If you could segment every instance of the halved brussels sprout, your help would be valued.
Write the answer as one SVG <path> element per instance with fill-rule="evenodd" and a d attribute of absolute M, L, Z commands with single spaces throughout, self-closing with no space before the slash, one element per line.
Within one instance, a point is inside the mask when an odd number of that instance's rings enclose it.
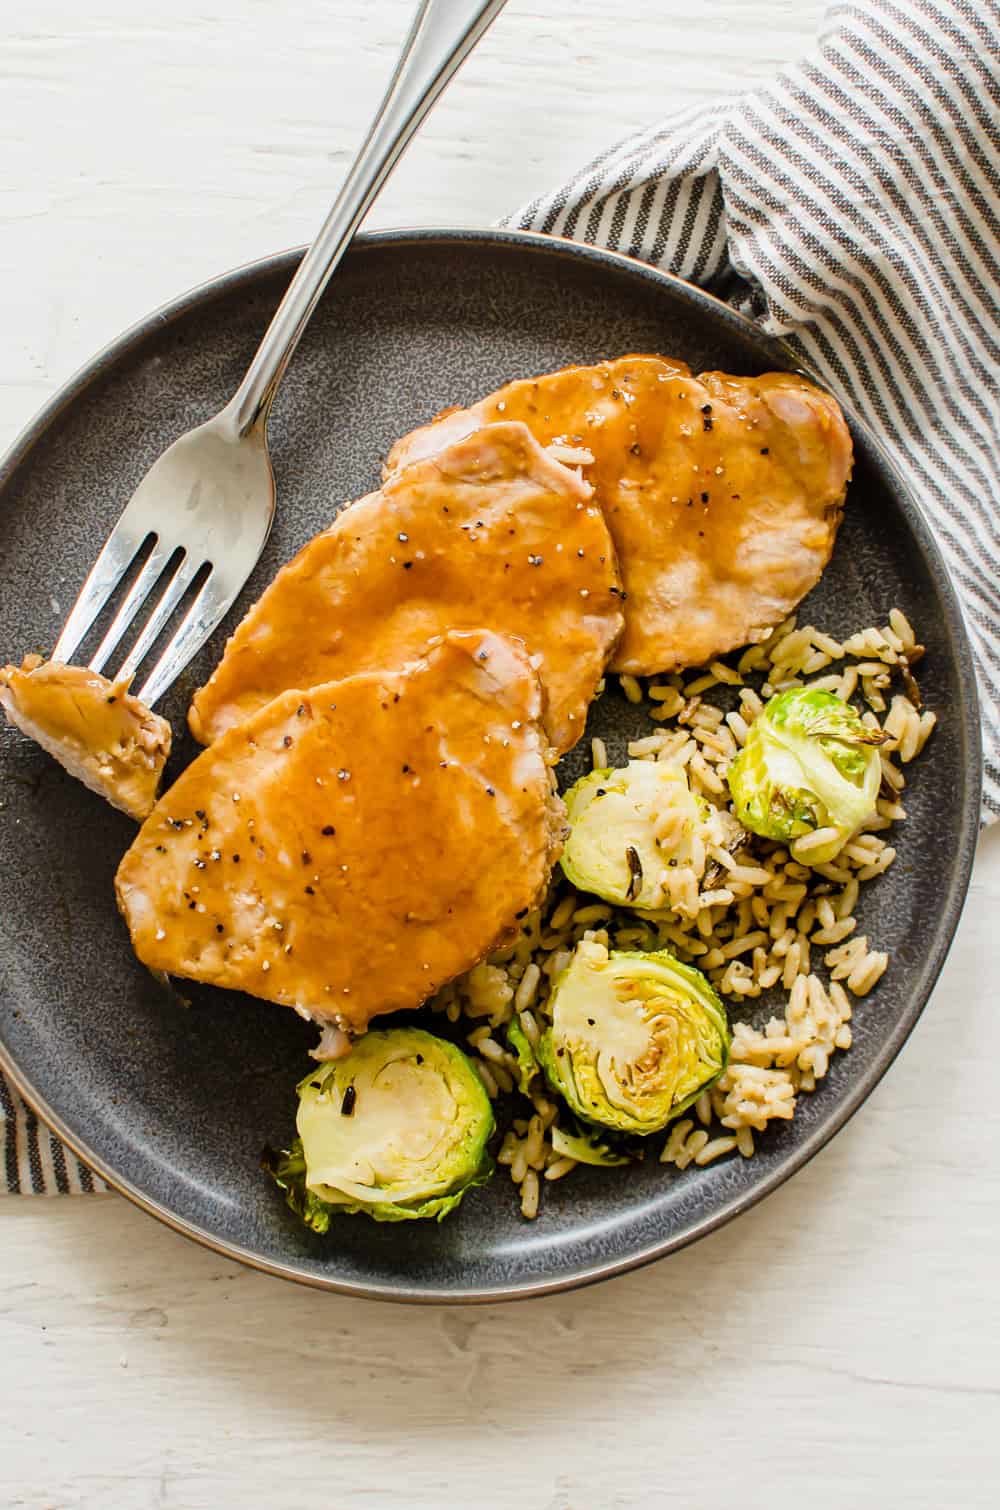
<path fill-rule="evenodd" d="M 561 857 L 562 870 L 573 885 L 618 905 L 626 905 L 637 911 L 652 911 L 666 907 L 665 873 L 668 865 L 690 863 L 694 852 L 693 840 L 707 819 L 706 807 L 689 789 L 684 770 L 663 762 L 633 761 L 621 768 L 596 770 L 575 783 L 564 796 L 571 831 Z"/>
<path fill-rule="evenodd" d="M 625 1133 L 647 1135 L 660 1131 L 725 1070 L 730 1038 L 724 1006 L 704 976 L 666 951 L 639 953 L 606 950 L 601 944 L 585 941 L 577 945 L 572 961 L 558 978 L 550 1002 L 553 1023 L 540 1040 L 539 1057 L 550 1083 L 579 1118 Z"/>
<path fill-rule="evenodd" d="M 264 1167 L 286 1191 L 289 1204 L 315 1231 L 325 1231 L 333 1214 L 363 1212 L 379 1221 L 441 1218 L 456 1206 L 470 1187 L 485 1183 L 494 1169 L 486 1145 L 494 1129 L 492 1108 L 483 1083 L 467 1056 L 458 1047 L 417 1028 L 371 1031 L 358 1040 L 347 1057 L 323 1065 L 300 1082 L 296 1144 L 283 1156 L 266 1155 Z"/>
<path fill-rule="evenodd" d="M 772 698 L 752 724 L 745 745 L 728 770 L 728 780 L 738 819 L 762 837 L 789 842 L 795 857 L 810 865 L 829 862 L 863 823 L 875 813 L 882 776 L 878 748 L 888 736 L 866 725 L 853 707 L 830 692 L 803 688 L 791 689 Z M 799 854 L 795 841 L 822 829 L 833 830 L 827 843 L 803 845 Z"/>

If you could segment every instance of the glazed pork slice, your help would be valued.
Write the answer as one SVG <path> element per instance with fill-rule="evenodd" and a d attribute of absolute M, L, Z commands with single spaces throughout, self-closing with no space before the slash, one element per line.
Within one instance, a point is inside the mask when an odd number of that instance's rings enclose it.
<path fill-rule="evenodd" d="M 324 1054 L 332 1058 L 378 1014 L 415 1006 L 516 933 L 520 918 L 539 900 L 563 841 L 565 809 L 553 792 L 539 681 L 522 646 L 488 631 L 450 632 L 411 666 L 284 693 L 220 737 L 189 766 L 158 804 L 120 864 L 115 887 L 137 956 L 151 969 L 244 992 L 290 1007 L 333 1030 L 324 1034 Z"/>
<path fill-rule="evenodd" d="M 0 702 L 10 722 L 34 740 L 87 787 L 139 821 L 151 812 L 171 745 L 171 726 L 128 692 L 128 683 L 116 683 L 84 667 L 49 661 L 36 655 L 26 656 L 20 668 L 10 665 L 0 668 Z"/>
<path fill-rule="evenodd" d="M 401 665 L 421 653 L 430 639 L 449 629 L 485 625 L 522 640 L 536 660 L 546 697 L 545 719 L 551 742 L 560 753 L 572 746 L 583 731 L 587 708 L 625 621 L 615 552 L 602 514 L 580 473 L 550 456 L 520 422 L 485 425 L 389 479 L 380 491 L 352 505 L 283 568 L 234 633 L 213 676 L 194 696 L 189 723 L 196 738 L 207 744 L 286 689 L 308 687 L 370 669 Z"/>
<path fill-rule="evenodd" d="M 625 631 L 610 662 L 613 670 L 648 675 L 699 664 L 754 640 L 781 621 L 819 579 L 832 551 L 853 461 L 850 435 L 837 401 L 800 376 L 781 372 L 739 378 L 712 371 L 695 377 L 685 364 L 650 355 L 632 355 L 593 366 L 568 368 L 543 377 L 513 382 L 468 408 L 449 412 L 398 442 L 387 459 L 387 473 L 433 455 L 476 427 L 500 418 L 523 420 L 543 445 L 558 441 L 587 448 L 595 458 L 587 473 L 613 536 L 627 597 Z"/>

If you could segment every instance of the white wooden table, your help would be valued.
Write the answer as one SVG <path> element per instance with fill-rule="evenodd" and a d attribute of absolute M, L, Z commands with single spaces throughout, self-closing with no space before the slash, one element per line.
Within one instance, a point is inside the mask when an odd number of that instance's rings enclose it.
<path fill-rule="evenodd" d="M 362 1507 L 601 1510 L 681 1504 L 787 1507 L 994 1507 L 998 1502 L 1000 1383 L 996 1295 L 1000 1212 L 996 981 L 1000 965 L 1000 833 L 984 840 L 969 905 L 941 983 L 910 1045 L 861 1114 L 803 1174 L 733 1226 L 671 1260 L 603 1287 L 516 1307 L 410 1310 L 314 1294 L 245 1271 L 181 1240 L 117 1198 L 0 1199 L 0 1505 L 139 1510 L 149 1507 Z M 408 0 L 182 0 L 165 6 L 125 0 L 36 0 L 0 15 L 0 324 L 0 442 L 5 446 L 40 403 L 99 346 L 160 301 L 224 268 L 311 237 L 384 82 L 409 10 Z M 605 143 L 671 108 L 760 81 L 811 43 L 823 0 L 514 0 L 426 127 L 379 204 L 375 224 L 487 223 L 553 181 Z"/>

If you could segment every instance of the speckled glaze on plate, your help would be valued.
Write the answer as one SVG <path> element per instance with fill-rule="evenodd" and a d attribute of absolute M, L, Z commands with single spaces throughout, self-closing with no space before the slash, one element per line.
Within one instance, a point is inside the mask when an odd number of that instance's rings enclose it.
<path fill-rule="evenodd" d="M 525 1224 L 505 1175 L 471 1196 L 445 1224 L 380 1225 L 345 1217 L 324 1240 L 303 1229 L 258 1171 L 260 1145 L 291 1135 L 295 1085 L 316 1032 L 285 1010 L 246 998 L 193 987 L 185 1010 L 135 962 L 113 898 L 112 877 L 133 827 L 9 729 L 0 736 L 0 1060 L 47 1122 L 116 1188 L 178 1230 L 259 1269 L 331 1290 L 406 1301 L 484 1301 L 533 1295 L 606 1277 L 671 1252 L 742 1212 L 806 1163 L 871 1092 L 914 1026 L 943 963 L 965 899 L 979 817 L 980 747 L 974 675 L 956 598 L 922 515 L 870 434 L 855 422 L 856 470 L 834 559 L 803 611 L 834 634 L 879 620 L 897 603 L 918 627 L 928 647 L 920 684 L 942 721 L 913 775 L 897 864 L 863 896 L 860 920 L 894 956 L 888 975 L 856 1011 L 854 1048 L 838 1056 L 817 1094 L 802 1097 L 795 1120 L 760 1137 L 758 1155 L 677 1173 L 648 1160 L 625 1171 L 583 1170 L 547 1189 L 539 1221 Z M 270 429 L 280 503 L 273 535 L 241 602 L 248 605 L 283 562 L 346 501 L 377 485 L 380 461 L 393 440 L 447 404 L 468 402 L 512 377 L 637 350 L 681 356 L 694 367 L 746 372 L 795 366 L 788 352 L 724 305 L 678 280 L 613 254 L 519 233 L 432 231 L 363 237 L 344 261 L 314 318 L 280 392 Z M 0 468 L 0 643 L 5 657 L 48 647 L 107 531 L 147 466 L 175 435 L 218 409 L 236 385 L 300 254 L 295 251 L 243 268 L 181 298 L 123 336 L 79 374 L 32 424 Z M 194 746 L 183 733 L 185 704 L 223 645 L 223 630 L 162 705 L 179 736 L 171 771 L 191 758 Z M 642 716 L 612 689 L 591 712 L 616 761 Z M 586 765 L 582 748 L 563 763 L 569 781 Z"/>

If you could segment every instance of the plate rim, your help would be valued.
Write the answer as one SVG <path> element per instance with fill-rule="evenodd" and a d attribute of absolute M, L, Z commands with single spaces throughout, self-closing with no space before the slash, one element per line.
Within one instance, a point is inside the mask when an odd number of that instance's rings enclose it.
<path fill-rule="evenodd" d="M 266 1274 L 328 1292 L 360 1298 L 414 1304 L 488 1304 L 529 1299 L 584 1287 L 648 1265 L 709 1235 L 759 1203 L 802 1169 L 846 1124 L 870 1096 L 901 1051 L 927 1005 L 954 940 L 968 894 L 978 834 L 982 786 L 982 752 L 977 679 L 963 610 L 949 569 L 926 516 L 887 449 L 847 399 L 836 393 L 841 406 L 891 479 L 906 522 L 932 573 L 955 655 L 962 701 L 952 712 L 960 722 L 966 754 L 965 781 L 969 791 L 958 838 L 956 875 L 939 914 L 945 925 L 928 959 L 922 986 L 878 1054 L 828 1118 L 750 1190 L 737 1194 L 679 1234 L 662 1238 L 625 1257 L 592 1262 L 565 1275 L 490 1288 L 418 1287 L 349 1281 L 264 1257 L 175 1213 L 113 1169 L 63 1122 L 0 1043 L 0 1067 L 33 1112 L 76 1156 L 114 1190 L 173 1231 L 224 1257 Z M 361 234 L 353 241 L 351 251 L 420 244 L 527 247 L 574 260 L 622 270 L 655 286 L 669 286 L 746 333 L 770 343 L 790 365 L 822 388 L 831 388 L 783 339 L 772 335 L 723 300 L 675 274 L 621 253 L 585 243 L 518 229 L 454 226 L 385 229 Z M 25 425 L 0 460 L 1 491 L 62 412 L 104 372 L 140 342 L 205 301 L 279 271 L 290 272 L 307 249 L 295 246 L 245 263 L 187 289 L 126 328 L 77 369 Z"/>

